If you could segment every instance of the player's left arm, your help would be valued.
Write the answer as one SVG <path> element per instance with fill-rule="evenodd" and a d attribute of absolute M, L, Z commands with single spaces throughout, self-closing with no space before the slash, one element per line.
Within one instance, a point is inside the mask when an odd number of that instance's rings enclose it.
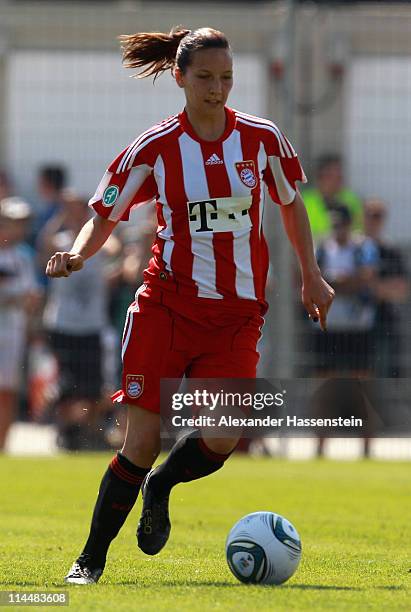
<path fill-rule="evenodd" d="M 327 314 L 335 295 L 334 290 L 323 278 L 315 257 L 312 235 L 308 218 L 304 203 L 297 190 L 295 197 L 291 203 L 281 207 L 282 220 L 289 239 L 298 258 L 302 277 L 302 301 L 311 318 L 320 321 L 321 328 L 325 331 Z"/>
<path fill-rule="evenodd" d="M 293 146 L 283 133 L 273 124 L 269 123 L 263 137 L 265 150 L 267 157 L 267 165 L 263 174 L 263 179 L 274 202 L 280 205 L 284 225 L 289 239 L 297 255 L 301 269 L 302 281 L 302 303 L 313 320 L 320 321 L 321 329 L 326 330 L 326 317 L 334 297 L 334 289 L 323 279 L 315 257 L 312 235 L 308 217 L 304 203 L 296 187 L 296 182 L 308 182 Z"/>

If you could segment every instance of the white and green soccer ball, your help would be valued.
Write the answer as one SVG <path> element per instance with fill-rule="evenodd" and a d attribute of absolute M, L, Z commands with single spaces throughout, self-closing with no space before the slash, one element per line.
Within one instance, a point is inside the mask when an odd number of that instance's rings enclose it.
<path fill-rule="evenodd" d="M 261 511 L 249 514 L 240 519 L 233 527 L 228 535 L 226 542 L 226 556 L 228 564 L 234 576 L 244 583 L 279 584 L 284 583 L 295 573 L 301 558 L 301 541 L 298 533 L 292 524 L 282 516 L 274 513 Z"/>

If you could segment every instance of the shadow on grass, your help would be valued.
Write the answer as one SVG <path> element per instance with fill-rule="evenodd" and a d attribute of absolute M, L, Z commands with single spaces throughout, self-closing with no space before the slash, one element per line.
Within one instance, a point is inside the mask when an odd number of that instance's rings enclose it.
<path fill-rule="evenodd" d="M 219 587 L 242 588 L 257 586 L 264 589 L 305 590 L 332 591 L 361 591 L 365 588 L 330 585 L 291 584 L 285 583 L 281 585 L 271 585 L 245 584 L 240 582 L 222 581 L 169 581 L 164 580 L 159 586 L 168 588 Z M 29 588 L 36 590 L 54 591 L 62 587 L 66 589 L 77 588 L 83 588 L 83 585 L 70 585 L 63 582 L 55 582 L 50 583 L 45 587 L 37 582 L 17 581 L 3 581 L 2 586 Z M 121 586 L 130 587 L 134 586 L 139 589 L 152 589 L 155 584 L 140 584 L 138 578 L 134 581 L 126 581 L 100 582 L 98 586 L 103 587 Z M 404 586 L 392 585 L 384 585 L 380 586 L 372 586 L 367 588 L 376 590 L 399 591 L 404 590 Z M 98 585 L 91 585 L 94 589 Z M 89 589 L 90 585 L 86 588 Z"/>
<path fill-rule="evenodd" d="M 289 589 L 312 590 L 325 590 L 348 591 L 361 591 L 365 589 L 362 587 L 348 587 L 344 586 L 322 585 L 315 585 L 293 584 L 284 584 L 283 587 Z M 366 588 L 372 589 L 381 590 L 401 590 L 404 588 L 402 586 L 392 585 L 385 585 L 383 586 L 371 586 Z"/>
<path fill-rule="evenodd" d="M 315 590 L 338 591 L 362 591 L 363 589 L 359 587 L 338 586 L 332 585 L 321 585 L 299 584 L 283 584 L 283 588 L 287 589 L 310 590 Z"/>
<path fill-rule="evenodd" d="M 44 584 L 39 584 L 39 582 L 17 581 L 12 580 L 8 581 L 2 579 L 1 584 L 2 587 L 8 586 L 9 587 L 14 587 L 31 588 L 34 590 L 38 590 L 47 592 L 51 591 L 55 591 L 57 589 L 61 589 L 61 587 L 67 588 L 70 586 L 63 581 L 49 582 L 46 587 Z"/>
<path fill-rule="evenodd" d="M 395 591 L 404 590 L 405 588 L 404 586 L 392 585 L 386 585 L 382 586 L 378 586 L 372 587 L 378 590 L 390 590 Z"/>
<path fill-rule="evenodd" d="M 288 589 L 315 590 L 360 591 L 364 589 L 356 587 L 350 587 L 326 585 L 282 584 L 284 585 L 248 584 L 250 585 L 239 582 L 219 581 L 173 581 L 171 582 L 163 581 L 161 587 L 169 588 L 194 587 L 217 587 L 244 588 L 256 586 L 266 589 L 279 589 L 277 588 Z M 137 586 L 141 589 L 142 588 L 152 589 L 154 585 L 139 585 L 138 582 L 126 581 L 122 581 L 117 584 L 124 586 Z"/>
<path fill-rule="evenodd" d="M 196 587 L 236 587 L 247 586 L 240 582 L 236 583 L 225 581 L 207 581 L 209 582 L 203 581 L 178 581 L 180 582 L 173 581 L 167 582 L 166 580 L 161 582 L 161 584 L 156 583 L 156 587 L 176 588 L 187 587 L 191 588 Z M 139 584 L 137 579 L 135 582 L 131 581 L 121 581 L 117 583 L 120 586 L 138 586 L 139 589 L 152 589 L 155 584 Z"/>
<path fill-rule="evenodd" d="M 364 587 L 355 587 L 331 585 L 290 584 L 272 585 L 245 584 L 240 582 L 220 581 L 168 581 L 164 580 L 159 586 L 166 588 L 177 588 L 209 587 L 213 588 L 218 587 L 243 588 L 257 586 L 266 589 L 283 589 L 330 591 L 363 591 Z M 141 589 L 153 589 L 153 584 L 140 584 L 137 579 L 135 582 L 131 581 L 122 581 L 115 583 L 119 586 L 135 586 Z M 369 587 L 370 589 L 396 591 L 403 590 L 403 586 L 389 585 L 377 586 Z"/>

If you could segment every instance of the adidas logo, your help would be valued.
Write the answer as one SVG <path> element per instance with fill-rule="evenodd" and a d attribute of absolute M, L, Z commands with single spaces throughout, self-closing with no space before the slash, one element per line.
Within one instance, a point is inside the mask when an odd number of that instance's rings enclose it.
<path fill-rule="evenodd" d="M 220 159 L 217 154 L 212 154 L 209 158 L 205 163 L 205 165 L 210 165 L 221 164 L 225 163 Z"/>

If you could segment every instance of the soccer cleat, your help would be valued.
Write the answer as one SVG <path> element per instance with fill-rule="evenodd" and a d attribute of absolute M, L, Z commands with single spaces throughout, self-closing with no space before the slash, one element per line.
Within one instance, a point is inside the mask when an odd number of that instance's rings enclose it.
<path fill-rule="evenodd" d="M 76 560 L 73 564 L 70 570 L 64 579 L 66 583 L 71 584 L 85 585 L 92 584 L 96 584 L 103 573 L 103 569 L 97 568 L 92 570 L 82 563 Z"/>
<path fill-rule="evenodd" d="M 145 478 L 142 485 L 143 507 L 137 530 L 137 539 L 139 548 L 146 554 L 150 555 L 154 555 L 160 552 L 167 542 L 170 534 L 171 526 L 168 509 L 169 499 L 169 494 L 161 496 L 156 495 L 151 486 L 150 488 L 150 480 L 153 470 Z"/>

